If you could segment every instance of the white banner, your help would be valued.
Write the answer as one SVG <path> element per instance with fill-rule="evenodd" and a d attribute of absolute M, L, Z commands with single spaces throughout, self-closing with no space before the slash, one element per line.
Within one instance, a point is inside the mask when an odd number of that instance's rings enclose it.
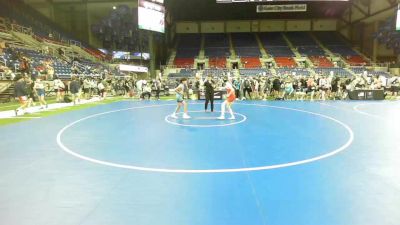
<path fill-rule="evenodd" d="M 399 31 L 400 31 L 400 5 L 399 3 L 397 13 L 396 26 L 396 30 Z"/>
<path fill-rule="evenodd" d="M 140 72 L 147 73 L 148 72 L 148 68 L 146 67 L 140 66 L 126 65 L 120 64 L 119 66 L 119 70 L 122 71 L 136 72 Z"/>
<path fill-rule="evenodd" d="M 280 12 L 306 12 L 307 10 L 307 4 L 289 4 L 287 5 L 257 5 L 257 13 Z"/>

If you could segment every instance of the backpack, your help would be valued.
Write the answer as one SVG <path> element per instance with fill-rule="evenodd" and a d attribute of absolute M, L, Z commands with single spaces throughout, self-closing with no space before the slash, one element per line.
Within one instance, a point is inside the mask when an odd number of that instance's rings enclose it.
<path fill-rule="evenodd" d="M 71 103 L 72 101 L 71 97 L 69 95 L 65 95 L 64 98 L 64 102 L 67 103 Z"/>

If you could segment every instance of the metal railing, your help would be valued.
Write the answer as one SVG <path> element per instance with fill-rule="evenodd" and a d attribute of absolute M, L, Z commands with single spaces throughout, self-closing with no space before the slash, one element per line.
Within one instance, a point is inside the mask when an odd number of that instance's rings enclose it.
<path fill-rule="evenodd" d="M 69 44 L 72 45 L 82 48 L 82 46 L 81 42 L 74 40 L 69 40 Z"/>
<path fill-rule="evenodd" d="M 32 29 L 32 28 L 25 27 L 17 24 L 11 24 L 11 30 L 15 32 L 23 33 L 24 34 L 31 35 L 33 34 Z"/>

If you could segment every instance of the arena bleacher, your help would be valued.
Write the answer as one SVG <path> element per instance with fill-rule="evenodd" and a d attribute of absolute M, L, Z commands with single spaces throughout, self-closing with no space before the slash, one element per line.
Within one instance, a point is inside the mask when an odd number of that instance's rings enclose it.
<path fill-rule="evenodd" d="M 209 67 L 213 68 L 222 68 L 226 67 L 226 58 L 230 56 L 229 45 L 229 43 L 228 38 L 226 34 L 205 34 L 205 47 L 204 45 L 205 52 L 205 56 L 208 57 L 209 61 Z"/>
<path fill-rule="evenodd" d="M 186 35 L 181 35 L 180 38 L 178 45 L 177 50 L 175 61 L 175 65 L 179 67 L 189 67 L 193 66 L 194 62 L 194 58 L 198 56 L 199 55 L 201 40 L 201 36 L 197 34 L 184 34 Z"/>
<path fill-rule="evenodd" d="M 175 54 L 171 65 L 166 65 L 176 69 L 166 73 L 165 77 L 193 77 L 197 74 L 223 76 L 229 72 L 243 76 L 268 76 L 284 74 L 295 74 L 305 76 L 316 75 L 350 77 L 367 71 L 369 76 L 390 76 L 387 72 L 375 71 L 366 67 L 370 61 L 354 49 L 338 32 L 330 31 L 291 31 L 289 32 L 244 32 L 222 33 L 185 33 L 177 34 L 174 42 Z M 70 47 L 74 42 L 73 37 L 20 1 L 8 1 L 1 3 L 2 7 L 0 11 L 2 18 L 1 29 L 6 33 L 10 30 L 14 32 L 18 31 L 25 32 L 38 42 L 52 44 L 59 47 L 65 47 L 66 51 L 70 51 L 78 57 L 75 65 L 80 74 L 95 76 L 107 67 L 90 57 L 86 57 Z M 71 63 L 56 54 L 49 55 L 24 41 L 18 48 L 12 47 L 17 51 L 31 58 L 33 67 L 40 67 L 44 60 L 52 60 L 55 74 L 63 79 L 70 79 L 72 72 Z M 19 60 L 6 51 L 2 56 L 7 66 L 15 70 L 19 65 Z M 83 51 L 97 59 L 104 57 L 98 54 L 98 50 L 82 43 L 80 47 Z M 200 68 L 196 69 L 198 61 L 206 63 Z M 332 60 L 336 57 L 340 57 L 338 62 Z M 121 75 L 120 71 L 115 71 L 116 75 Z M 232 68 L 236 62 L 237 68 Z"/>
<path fill-rule="evenodd" d="M 361 56 L 344 41 L 342 37 L 335 32 L 316 32 L 315 35 L 330 51 L 343 57 L 350 65 L 355 66 L 360 65 L 364 65 L 368 62 Z"/>
<path fill-rule="evenodd" d="M 208 65 L 203 74 L 209 74 L 214 72 L 217 75 L 225 74 L 219 69 L 224 68 L 230 69 L 229 60 L 235 58 L 239 59 L 239 67 L 238 74 L 245 76 L 263 74 L 267 75 L 280 74 L 296 74 L 306 76 L 314 74 L 318 74 L 326 76 L 333 75 L 343 77 L 350 77 L 357 74 L 361 74 L 360 71 L 368 64 L 368 60 L 351 47 L 340 35 L 335 32 L 322 32 L 267 32 L 253 33 L 249 32 L 224 34 L 222 33 L 202 34 L 181 34 L 177 42 L 177 50 L 174 65 L 179 68 L 196 68 L 195 62 L 196 58 L 201 58 L 201 44 L 204 40 L 204 57 L 208 60 Z M 331 59 L 335 57 L 340 57 L 344 64 L 349 64 L 348 70 L 339 66 Z M 304 68 L 297 62 L 297 58 L 299 59 L 306 58 L 310 63 L 309 68 Z M 387 76 L 388 72 L 375 72 L 370 69 L 368 75 L 383 75 Z M 187 76 L 187 73 L 173 73 L 173 76 Z M 274 68 L 267 68 L 272 61 Z M 264 63 L 263 58 L 269 59 L 268 63 Z M 217 68 L 215 71 L 209 68 Z M 265 57 L 262 52 L 266 53 Z M 190 73 L 194 76 L 195 73 Z"/>

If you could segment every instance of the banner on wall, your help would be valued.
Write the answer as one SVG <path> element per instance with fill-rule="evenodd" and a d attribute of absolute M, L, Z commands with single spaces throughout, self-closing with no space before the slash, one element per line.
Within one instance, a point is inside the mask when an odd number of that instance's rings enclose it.
<path fill-rule="evenodd" d="M 396 25 L 396 30 L 399 31 L 400 31 L 400 5 L 399 3 L 397 12 Z"/>
<path fill-rule="evenodd" d="M 146 67 L 141 66 L 127 65 L 120 64 L 119 66 L 119 70 L 121 71 L 134 72 L 139 72 L 146 73 L 148 72 L 148 68 Z"/>
<path fill-rule="evenodd" d="M 306 12 L 307 10 L 307 4 L 289 4 L 285 5 L 257 5 L 257 13 L 265 13 L 276 12 L 274 13 L 283 12 Z"/>

